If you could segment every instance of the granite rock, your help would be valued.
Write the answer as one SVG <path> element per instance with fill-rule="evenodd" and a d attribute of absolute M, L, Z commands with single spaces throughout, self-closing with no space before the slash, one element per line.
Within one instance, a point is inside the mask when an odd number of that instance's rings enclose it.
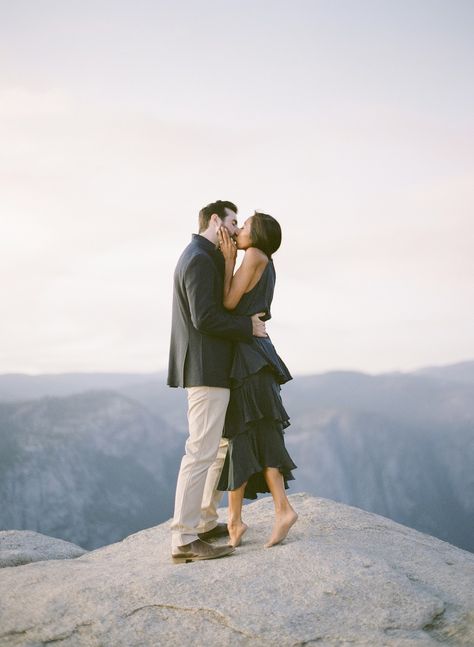
<path fill-rule="evenodd" d="M 65 541 L 61 539 L 50 537 L 37 532 L 24 530 L 8 530 L 6 531 L 0 531 L 0 568 L 23 565 L 32 562 L 36 562 L 46 560 L 58 560 L 75 558 L 84 555 L 87 551 L 73 543 Z"/>
<path fill-rule="evenodd" d="M 370 645 L 377 646 L 474 645 L 474 555 L 442 541 L 372 513 L 329 500 L 296 493 L 289 498 L 300 517 L 284 544 L 268 549 L 262 547 L 272 528 L 273 502 L 267 497 L 244 507 L 244 520 L 251 526 L 242 545 L 229 558 L 176 565 L 170 561 L 169 522 L 132 535 L 120 542 L 98 549 L 72 560 L 39 562 L 0 571 L 0 646 L 5 647 L 36 647 L 52 643 L 66 647 L 155 647 L 159 645 L 193 647 L 204 645 L 286 646 L 309 645 L 328 646 Z"/>

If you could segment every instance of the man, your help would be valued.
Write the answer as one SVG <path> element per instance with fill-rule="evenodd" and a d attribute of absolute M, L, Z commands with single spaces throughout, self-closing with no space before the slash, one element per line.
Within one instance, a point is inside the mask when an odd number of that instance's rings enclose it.
<path fill-rule="evenodd" d="M 263 313 L 248 317 L 236 316 L 227 312 L 222 306 L 223 294 L 224 260 L 217 246 L 219 228 L 225 226 L 233 237 L 238 231 L 236 216 L 238 207 L 227 201 L 217 201 L 206 206 L 199 212 L 199 234 L 193 234 L 191 242 L 182 254 L 175 268 L 168 386 L 187 388 L 189 434 L 177 481 L 174 517 L 172 525 L 172 557 L 174 562 L 184 562 L 222 557 L 234 551 L 232 546 L 215 547 L 204 540 L 228 534 L 225 524 L 218 524 L 217 506 L 222 495 L 216 488 L 225 457 L 228 442 L 221 438 L 230 392 L 230 374 L 233 355 L 233 341 L 251 341 L 252 335 L 266 337 L 265 324 L 259 318 Z"/>

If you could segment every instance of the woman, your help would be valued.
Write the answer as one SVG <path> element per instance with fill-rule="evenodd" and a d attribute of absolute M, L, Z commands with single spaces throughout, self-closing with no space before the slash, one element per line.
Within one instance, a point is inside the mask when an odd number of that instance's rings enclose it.
<path fill-rule="evenodd" d="M 280 385 L 292 379 L 287 368 L 276 352 L 269 338 L 254 338 L 251 343 L 236 342 L 231 377 L 231 392 L 223 436 L 229 439 L 229 449 L 218 486 L 218 490 L 229 490 L 229 514 L 228 527 L 231 546 L 238 546 L 247 527 L 241 517 L 243 498 L 256 499 L 258 492 L 271 492 L 275 507 L 275 521 L 272 533 L 265 546 L 270 547 L 283 541 L 297 517 L 286 496 L 287 481 L 294 479 L 290 471 L 296 467 L 284 446 L 283 429 L 289 426 L 289 419 L 280 398 Z M 271 318 L 270 310 L 275 284 L 275 271 L 271 255 L 279 248 L 281 241 L 281 229 L 277 221 L 269 215 L 257 212 L 247 220 L 237 236 L 235 245 L 224 226 L 219 231 L 220 248 L 225 259 L 224 306 L 235 314 L 249 315 L 265 311 L 264 320 Z M 246 250 L 242 263 L 234 276 L 237 249 Z"/>

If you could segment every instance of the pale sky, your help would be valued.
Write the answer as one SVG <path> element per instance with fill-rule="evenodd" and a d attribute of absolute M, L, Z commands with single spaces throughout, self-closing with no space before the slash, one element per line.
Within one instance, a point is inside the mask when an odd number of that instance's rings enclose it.
<path fill-rule="evenodd" d="M 294 374 L 350 369 L 378 372 L 474 359 L 474 2 L 457 0 L 291 0 L 110 1 L 0 0 L 0 276 L 2 295 L 0 323 L 0 372 L 52 373 L 68 371 L 158 371 L 167 366 L 173 270 L 178 256 L 197 228 L 198 209 L 217 198 L 236 202 L 241 223 L 257 208 L 275 216 L 283 227 L 283 245 L 275 257 L 277 285 L 269 331 L 277 349 Z"/>

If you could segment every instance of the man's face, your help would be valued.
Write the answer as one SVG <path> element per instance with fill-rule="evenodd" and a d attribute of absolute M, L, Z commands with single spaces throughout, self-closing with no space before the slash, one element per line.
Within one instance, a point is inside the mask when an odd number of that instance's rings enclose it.
<path fill-rule="evenodd" d="M 222 220 L 222 224 L 226 227 L 231 237 L 234 238 L 239 233 L 239 229 L 237 223 L 237 217 L 235 213 L 229 208 L 225 208 L 226 217 Z"/>

